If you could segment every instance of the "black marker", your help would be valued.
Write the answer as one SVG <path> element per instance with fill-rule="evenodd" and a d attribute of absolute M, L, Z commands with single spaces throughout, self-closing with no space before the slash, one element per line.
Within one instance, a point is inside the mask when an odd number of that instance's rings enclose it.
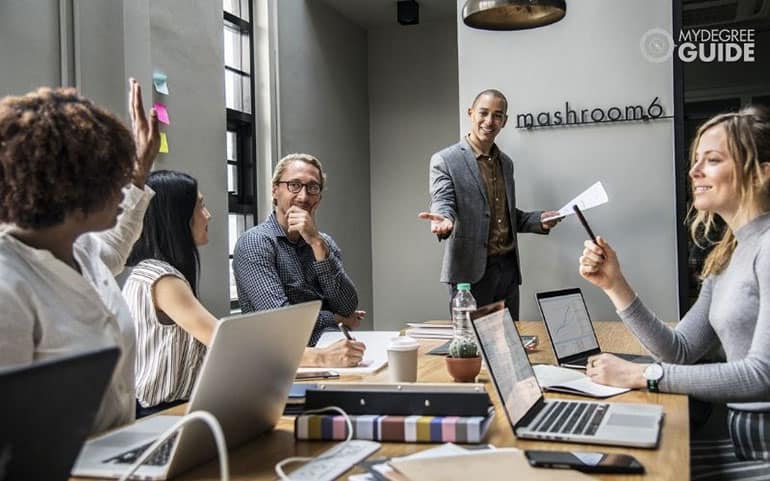
<path fill-rule="evenodd" d="M 583 214 L 577 205 L 573 205 L 573 209 L 590 238 L 594 243 L 598 245 L 596 237 L 587 222 Z"/>

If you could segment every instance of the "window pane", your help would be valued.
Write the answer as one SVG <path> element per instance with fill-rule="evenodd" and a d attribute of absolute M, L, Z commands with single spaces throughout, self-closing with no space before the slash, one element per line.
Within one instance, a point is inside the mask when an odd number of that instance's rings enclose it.
<path fill-rule="evenodd" d="M 228 235 L 229 245 L 228 252 L 231 256 L 234 252 L 234 248 L 237 241 L 239 235 L 238 222 L 239 214 L 228 214 Z"/>
<path fill-rule="evenodd" d="M 227 178 L 228 192 L 237 195 L 238 193 L 238 187 L 237 166 L 229 164 L 227 166 Z"/>
<path fill-rule="evenodd" d="M 233 301 L 238 300 L 238 296 L 234 273 L 232 265 L 233 265 L 232 259 L 229 259 L 229 290 L 230 300 Z"/>
<path fill-rule="evenodd" d="M 237 161 L 237 133 L 230 131 L 226 131 L 226 142 L 227 154 L 226 161 Z"/>
<path fill-rule="evenodd" d="M 249 35 L 243 35 L 237 27 L 229 22 L 225 22 L 224 27 L 224 53 L 225 65 L 243 71 L 248 72 L 250 67 L 249 46 Z"/>
<path fill-rule="evenodd" d="M 223 10 L 227 12 L 237 16 L 247 21 L 250 21 L 249 15 L 248 0 L 223 0 Z"/>
<path fill-rule="evenodd" d="M 251 102 L 250 77 L 241 75 L 235 72 L 225 70 L 226 92 L 226 107 L 230 109 L 237 110 L 246 113 L 251 113 Z"/>

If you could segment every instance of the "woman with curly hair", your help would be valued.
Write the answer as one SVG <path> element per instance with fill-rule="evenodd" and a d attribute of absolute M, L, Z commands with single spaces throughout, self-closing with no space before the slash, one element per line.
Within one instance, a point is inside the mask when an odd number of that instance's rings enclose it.
<path fill-rule="evenodd" d="M 114 278 L 123 268 L 133 244 L 141 233 L 144 213 L 153 193 L 143 184 L 158 152 L 159 140 L 156 115 L 153 110 L 149 123 L 144 112 L 139 84 L 131 79 L 131 112 L 134 134 L 112 114 L 80 96 L 71 88 L 43 88 L 20 97 L 10 96 L 0 100 L 0 224 L 0 354 L 0 365 L 20 364 L 104 346 L 119 345 L 121 355 L 91 431 L 98 432 L 132 421 L 134 417 L 134 327 L 129 311 Z"/>
<path fill-rule="evenodd" d="M 670 328 L 643 304 L 622 274 L 616 253 L 605 240 L 587 241 L 580 261 L 580 274 L 590 282 L 603 289 L 615 306 L 622 320 L 659 362 L 650 365 L 630 363 L 609 354 L 601 354 L 590 359 L 587 373 L 593 380 L 604 384 L 686 394 L 706 401 L 728 403 L 727 426 L 730 439 L 692 443 L 692 479 L 770 479 L 770 308 L 770 117 L 765 110 L 749 108 L 739 112 L 715 116 L 700 127 L 692 144 L 690 176 L 693 196 L 692 208 L 697 211 L 691 233 L 705 232 L 707 240 L 717 215 L 727 226 L 722 238 L 707 257 L 702 274 L 704 280 L 698 299 L 674 329 Z M 696 364 L 718 342 L 725 350 L 726 362 Z"/>

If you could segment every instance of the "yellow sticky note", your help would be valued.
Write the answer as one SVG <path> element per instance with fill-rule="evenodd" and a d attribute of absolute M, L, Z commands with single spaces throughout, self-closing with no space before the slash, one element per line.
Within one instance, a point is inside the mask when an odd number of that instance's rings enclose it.
<path fill-rule="evenodd" d="M 160 135 L 160 145 L 159 152 L 162 153 L 169 153 L 169 149 L 168 145 L 167 136 L 165 132 L 161 132 Z"/>

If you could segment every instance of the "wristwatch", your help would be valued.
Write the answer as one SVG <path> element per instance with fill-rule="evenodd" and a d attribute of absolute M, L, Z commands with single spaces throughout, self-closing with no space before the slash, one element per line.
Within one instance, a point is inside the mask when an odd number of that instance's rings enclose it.
<path fill-rule="evenodd" d="M 660 380 L 663 376 L 663 370 L 661 365 L 657 363 L 653 363 L 648 366 L 644 371 L 643 375 L 647 383 L 647 387 L 648 391 L 653 392 L 658 392 L 659 390 L 658 384 Z"/>

